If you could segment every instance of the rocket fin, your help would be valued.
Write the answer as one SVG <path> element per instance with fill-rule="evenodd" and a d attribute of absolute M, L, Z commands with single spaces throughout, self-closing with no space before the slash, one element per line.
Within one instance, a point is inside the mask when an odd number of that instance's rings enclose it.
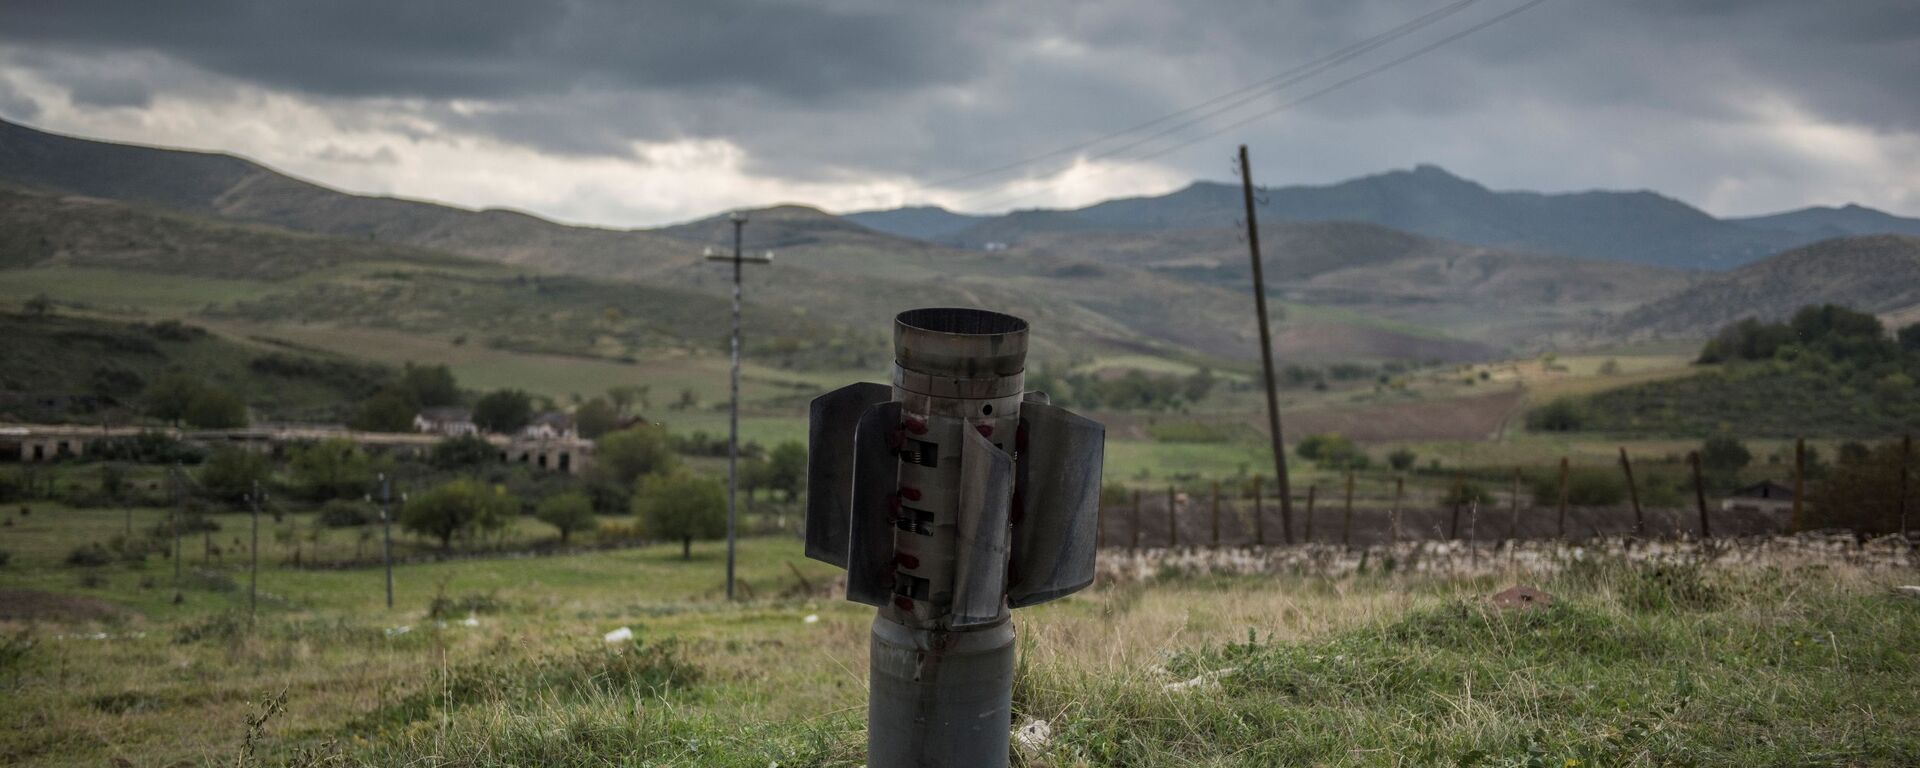
<path fill-rule="evenodd" d="M 846 535 L 847 600 L 879 607 L 890 602 L 894 584 L 895 559 L 893 511 L 890 500 L 898 490 L 899 464 L 895 450 L 889 443 L 890 435 L 901 428 L 901 403 L 889 401 L 870 406 L 860 417 L 854 434 L 851 497 Z"/>
<path fill-rule="evenodd" d="M 862 382 L 843 387 L 815 398 L 810 406 L 805 549 L 806 557 L 846 568 L 848 559 L 848 542 L 855 456 L 854 440 L 857 423 L 867 408 L 891 399 L 891 388 L 887 385 Z"/>
<path fill-rule="evenodd" d="M 1029 401 L 1022 404 L 1021 417 L 1029 439 L 1018 460 L 1022 506 L 1013 526 L 1008 596 L 1009 607 L 1016 608 L 1054 600 L 1085 588 L 1094 578 L 1105 427 L 1096 422 L 1048 404 Z"/>
<path fill-rule="evenodd" d="M 1004 617 L 1006 573 L 1010 544 L 1008 523 L 1015 476 L 1014 459 L 974 429 L 963 429 L 964 437 L 961 461 L 957 521 L 957 546 L 951 626 L 958 628 L 994 623 Z"/>

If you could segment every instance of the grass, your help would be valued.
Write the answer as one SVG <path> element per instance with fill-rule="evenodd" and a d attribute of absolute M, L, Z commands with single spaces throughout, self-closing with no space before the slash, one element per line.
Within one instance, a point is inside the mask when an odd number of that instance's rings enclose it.
<path fill-rule="evenodd" d="M 243 592 L 196 579 L 181 606 L 168 603 L 165 563 L 109 567 L 105 586 L 81 587 L 78 571 L 51 562 L 72 544 L 115 531 L 118 514 L 47 507 L 4 531 L 15 560 L 0 570 L 0 589 L 121 606 L 109 619 L 49 618 L 0 626 L 0 719 L 34 726 L 0 731 L 0 762 L 24 765 L 231 763 L 246 765 L 859 765 L 863 746 L 865 647 L 871 612 L 831 594 L 832 569 L 800 558 L 798 541 L 780 537 L 743 540 L 739 565 L 752 597 L 732 605 L 719 599 L 721 547 L 702 542 L 684 563 L 673 545 L 565 556 L 448 561 L 396 568 L 397 609 L 384 609 L 378 571 L 307 571 L 270 563 L 260 582 L 274 597 L 249 627 Z M 1512 614 L 1487 608 L 1483 596 L 1508 583 L 1485 576 L 1342 575 L 1162 576 L 1141 582 L 1104 582 L 1077 597 L 1020 612 L 1022 660 L 1015 691 L 1016 719 L 1047 721 L 1053 738 L 1017 759 L 1025 766 L 1124 765 L 1912 765 L 1920 756 L 1920 692 L 1905 683 L 1920 673 L 1920 602 L 1887 589 L 1906 575 L 1833 564 L 1649 566 L 1602 558 L 1532 579 L 1556 597 L 1551 609 Z M 599 636 L 624 625 L 637 641 L 608 645 Z M 209 570 L 244 584 L 244 573 L 217 564 Z M 143 595 L 140 574 L 162 578 Z"/>

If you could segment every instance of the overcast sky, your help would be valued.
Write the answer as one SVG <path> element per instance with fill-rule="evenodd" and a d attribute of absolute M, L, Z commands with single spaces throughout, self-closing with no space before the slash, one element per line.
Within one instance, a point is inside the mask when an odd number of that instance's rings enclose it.
<path fill-rule="evenodd" d="M 1321 58 L 1457 0 L 1302 0 L 1213 2 L 1004 0 L 761 2 L 747 0 L 508 2 L 504 0 L 220 0 L 183 4 L 133 0 L 0 0 L 0 115 L 54 131 L 125 141 L 230 151 L 341 189 L 527 210 L 566 221 L 631 226 L 687 219 L 729 208 L 799 201 L 838 211 L 929 202 L 969 210 L 1068 205 L 1171 190 L 1197 178 L 1227 179 L 1234 145 L 1251 144 L 1260 182 L 1325 183 L 1428 161 L 1501 190 L 1655 189 L 1724 216 L 1851 202 L 1920 216 L 1920 5 L 1908 0 L 1551 0 L 1410 62 L 1174 151 L 1141 157 L 1315 92 L 1521 5 L 1524 0 L 1477 0 L 1421 30 L 1214 119 L 1102 158 L 1137 135 L 991 177 L 946 181 L 1144 122 Z"/>

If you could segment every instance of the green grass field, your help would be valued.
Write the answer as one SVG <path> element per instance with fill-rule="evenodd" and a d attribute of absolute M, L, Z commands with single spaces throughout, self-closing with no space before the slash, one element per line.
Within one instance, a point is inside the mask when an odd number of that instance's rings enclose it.
<path fill-rule="evenodd" d="M 245 571 L 233 562 L 200 565 L 190 545 L 184 603 L 172 604 L 171 565 L 160 558 L 87 570 L 58 564 L 70 547 L 119 531 L 120 513 L 44 506 L 0 529 L 13 560 L 0 571 L 0 718 L 0 761 L 10 765 L 596 765 L 850 766 L 862 763 L 868 610 L 835 598 L 832 569 L 800 557 L 798 541 L 780 536 L 741 542 L 742 602 L 721 600 L 721 546 L 702 542 L 686 562 L 672 545 L 559 556 L 470 559 L 396 567 L 396 608 L 385 609 L 379 569 L 303 570 L 266 557 L 259 619 L 247 622 Z M 1177 576 L 1101 583 L 1079 596 L 1019 613 L 1022 661 L 1015 689 L 1016 721 L 1045 721 L 1052 737 L 1016 758 L 1024 766 L 1504 765 L 1910 765 L 1920 758 L 1920 601 L 1889 589 L 1911 577 L 1833 561 L 1651 567 L 1605 557 L 1543 574 Z M 1488 607 L 1483 596 L 1514 581 L 1533 581 L 1556 596 L 1549 609 L 1508 614 Z M 624 626 L 636 641 L 608 644 L 601 635 Z"/>

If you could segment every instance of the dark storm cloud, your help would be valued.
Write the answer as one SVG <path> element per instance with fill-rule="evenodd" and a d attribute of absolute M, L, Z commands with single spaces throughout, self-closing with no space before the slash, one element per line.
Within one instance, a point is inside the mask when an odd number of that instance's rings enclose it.
<path fill-rule="evenodd" d="M 584 89 L 737 87 L 789 99 L 832 99 L 844 94 L 918 86 L 955 76 L 953 66 L 973 58 L 965 33 L 945 18 L 952 12 L 879 4 L 812 4 L 723 0 L 677 3 L 576 2 L 536 3 L 499 0 L 345 0 L 222 0 L 189 4 L 120 0 L 61 0 L 47 3 L 9 3 L 0 38 L 18 44 L 105 50 L 128 49 L 159 52 L 232 77 L 320 95 L 443 98 L 496 98 Z"/>
<path fill-rule="evenodd" d="M 1436 8 L 1451 0 L 1225 0 L 1220 2 L 1019 0 L 919 3 L 876 0 L 640 3 L 588 0 L 555 3 L 226 0 L 182 6 L 133 0 L 74 0 L 29 4 L 0 0 L 0 47 L 91 56 L 158 55 L 244 82 L 346 104 L 380 98 L 380 110 L 413 110 L 445 134 L 483 136 L 555 154 L 631 157 L 633 142 L 721 138 L 744 149 L 749 173 L 805 181 L 907 176 L 925 182 L 985 168 L 1140 122 L 1289 69 Z M 1701 196 L 1736 165 L 1784 177 L 1810 173 L 1807 158 L 1741 157 L 1713 127 L 1754 120 L 1757 107 L 1778 102 L 1813 119 L 1889 134 L 1920 130 L 1920 11 L 1908 0 L 1619 0 L 1554 0 L 1390 72 L 1155 160 L 1187 176 L 1224 177 L 1223 146 L 1242 140 L 1273 147 L 1286 160 L 1282 180 L 1330 180 L 1423 160 L 1470 164 L 1466 173 L 1514 185 L 1553 189 L 1623 183 Z M 1415 37 L 1226 118 L 1259 111 L 1519 4 L 1522 0 L 1483 0 Z M 38 74 L 71 89 L 75 100 L 113 101 L 111 93 L 51 66 Z M 1142 152 L 1198 136 L 1198 127 L 1146 145 Z M 1010 175 L 970 183 L 989 190 Z"/>

